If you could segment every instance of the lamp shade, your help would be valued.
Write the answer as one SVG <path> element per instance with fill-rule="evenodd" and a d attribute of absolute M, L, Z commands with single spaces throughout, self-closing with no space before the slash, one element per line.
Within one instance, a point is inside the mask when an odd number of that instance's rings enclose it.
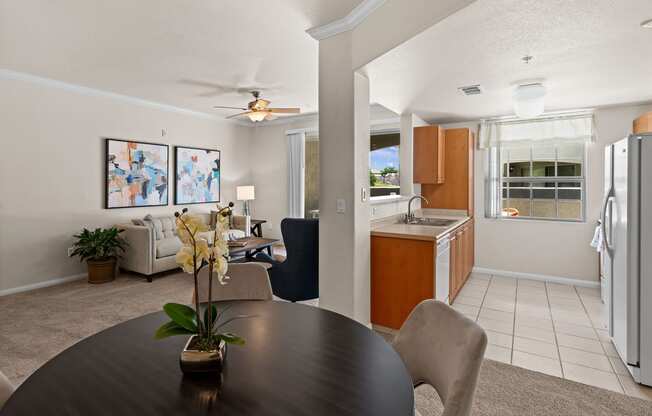
<path fill-rule="evenodd" d="M 236 187 L 236 196 L 237 200 L 242 201 L 254 200 L 255 198 L 255 189 L 253 185 L 248 185 L 250 186 L 240 186 Z"/>

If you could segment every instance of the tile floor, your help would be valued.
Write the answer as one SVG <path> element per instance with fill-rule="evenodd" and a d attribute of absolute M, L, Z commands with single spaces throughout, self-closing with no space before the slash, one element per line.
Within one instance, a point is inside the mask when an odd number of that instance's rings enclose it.
<path fill-rule="evenodd" d="M 485 354 L 487 358 L 523 367 L 528 369 L 642 398 L 652 400 L 652 388 L 646 388 L 635 383 L 618 357 L 607 332 L 607 308 L 601 301 L 598 289 L 479 274 L 473 273 L 452 306 L 480 324 L 487 332 L 489 344 Z"/>

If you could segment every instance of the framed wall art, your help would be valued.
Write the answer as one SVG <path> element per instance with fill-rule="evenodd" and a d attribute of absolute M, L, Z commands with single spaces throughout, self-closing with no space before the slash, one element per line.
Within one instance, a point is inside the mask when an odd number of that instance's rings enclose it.
<path fill-rule="evenodd" d="M 168 206 L 169 149 L 167 145 L 142 142 L 131 140 L 110 139 L 106 138 L 106 184 L 105 205 L 106 209 L 160 206 Z"/>
<path fill-rule="evenodd" d="M 221 182 L 221 163 L 219 150 L 176 146 L 175 149 L 175 204 L 179 205 L 184 204 L 216 203 L 220 202 Z"/>

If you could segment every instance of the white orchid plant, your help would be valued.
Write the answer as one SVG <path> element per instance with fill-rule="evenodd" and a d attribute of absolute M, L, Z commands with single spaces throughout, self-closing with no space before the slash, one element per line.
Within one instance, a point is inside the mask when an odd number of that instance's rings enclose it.
<path fill-rule="evenodd" d="M 194 276 L 195 295 L 198 293 L 198 274 L 204 267 L 208 267 L 208 301 L 202 318 L 198 296 L 195 296 L 195 308 L 175 303 L 167 303 L 163 308 L 166 314 L 170 317 L 171 321 L 161 326 L 156 332 L 155 337 L 159 339 L 177 335 L 196 335 L 198 339 L 195 348 L 202 351 L 210 351 L 218 349 L 220 342 L 243 345 L 245 340 L 231 333 L 223 333 L 219 330 L 225 325 L 234 320 L 249 317 L 247 316 L 236 316 L 219 323 L 226 309 L 218 313 L 217 308 L 212 302 L 212 283 L 215 278 L 222 284 L 226 285 L 229 255 L 228 244 L 224 237 L 224 233 L 229 230 L 229 219 L 233 202 L 223 208 L 218 205 L 218 213 L 215 228 L 212 232 L 212 243 L 206 238 L 209 228 L 201 218 L 192 215 L 184 208 L 181 213 L 175 212 L 177 236 L 183 244 L 176 256 L 176 262 L 185 272 Z"/>

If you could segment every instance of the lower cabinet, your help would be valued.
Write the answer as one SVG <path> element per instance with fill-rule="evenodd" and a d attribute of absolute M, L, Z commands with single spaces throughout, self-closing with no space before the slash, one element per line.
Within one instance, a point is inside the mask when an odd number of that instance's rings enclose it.
<path fill-rule="evenodd" d="M 373 324 L 393 329 L 399 329 L 414 307 L 423 300 L 435 298 L 435 272 L 436 246 L 434 241 L 376 236 L 371 236 L 371 320 Z"/>
<path fill-rule="evenodd" d="M 449 279 L 449 299 L 451 303 L 462 288 L 472 270 L 474 259 L 473 247 L 474 243 L 474 228 L 472 219 L 450 232 L 450 275 L 436 276 L 437 243 L 433 240 L 424 240 L 371 235 L 371 320 L 373 324 L 393 329 L 399 329 L 415 306 L 423 300 L 436 298 L 436 279 Z"/>
<path fill-rule="evenodd" d="M 472 219 L 451 232 L 450 238 L 451 250 L 450 263 L 451 261 L 450 274 L 450 301 L 452 303 L 464 285 L 472 271 L 474 263 L 474 221 Z"/>

